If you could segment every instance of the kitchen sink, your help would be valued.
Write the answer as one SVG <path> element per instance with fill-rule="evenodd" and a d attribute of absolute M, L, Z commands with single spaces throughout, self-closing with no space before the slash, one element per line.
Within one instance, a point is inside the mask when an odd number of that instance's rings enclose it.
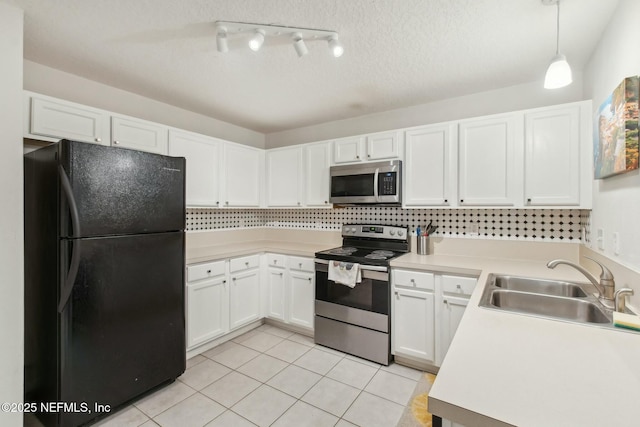
<path fill-rule="evenodd" d="M 494 285 L 502 289 L 556 296 L 573 297 L 587 297 L 588 295 L 581 285 L 575 283 L 532 278 L 501 275 L 493 275 L 494 281 Z"/>
<path fill-rule="evenodd" d="M 479 305 L 482 307 L 553 319 L 600 326 L 613 327 L 611 310 L 604 307 L 592 293 L 592 285 L 572 282 L 494 274 L 489 274 Z"/>
<path fill-rule="evenodd" d="M 611 319 L 594 303 L 585 300 L 551 296 L 547 295 L 505 290 L 493 290 L 490 295 L 490 304 L 496 307 L 511 311 L 521 312 L 541 316 L 551 317 L 584 323 L 610 323 Z"/>

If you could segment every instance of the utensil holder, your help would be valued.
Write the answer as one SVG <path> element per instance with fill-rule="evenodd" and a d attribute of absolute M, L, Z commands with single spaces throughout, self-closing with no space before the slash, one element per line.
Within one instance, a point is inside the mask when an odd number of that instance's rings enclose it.
<path fill-rule="evenodd" d="M 429 253 L 429 238 L 430 237 L 422 235 L 424 236 L 417 236 L 417 253 L 420 255 L 428 255 Z"/>

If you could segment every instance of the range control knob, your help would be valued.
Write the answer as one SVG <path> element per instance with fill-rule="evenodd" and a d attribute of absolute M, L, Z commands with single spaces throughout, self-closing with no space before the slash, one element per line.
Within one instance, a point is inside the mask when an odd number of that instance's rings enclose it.
<path fill-rule="evenodd" d="M 390 230 L 389 234 L 392 236 L 394 236 L 396 234 L 395 230 L 391 229 L 393 230 Z"/>
<path fill-rule="evenodd" d="M 351 233 L 355 233 L 356 231 L 356 229 L 357 228 L 353 227 L 350 229 Z"/>
<path fill-rule="evenodd" d="M 403 237 L 404 233 L 404 231 L 402 230 L 398 230 L 398 235 L 399 237 Z"/>

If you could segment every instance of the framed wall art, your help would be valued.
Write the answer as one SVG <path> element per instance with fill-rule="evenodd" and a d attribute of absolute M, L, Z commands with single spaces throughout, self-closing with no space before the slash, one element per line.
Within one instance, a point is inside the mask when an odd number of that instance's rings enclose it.
<path fill-rule="evenodd" d="M 638 87 L 639 81 L 638 76 L 626 77 L 601 105 L 597 111 L 594 120 L 594 179 L 601 179 L 633 170 L 638 168 L 638 137 L 639 105 L 638 101 L 639 91 Z"/>

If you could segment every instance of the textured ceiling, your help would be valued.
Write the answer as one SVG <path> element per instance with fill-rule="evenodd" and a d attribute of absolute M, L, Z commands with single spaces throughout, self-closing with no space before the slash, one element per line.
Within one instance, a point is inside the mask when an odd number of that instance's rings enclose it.
<path fill-rule="evenodd" d="M 544 6 L 538 0 L 105 0 L 1 0 L 25 9 L 25 58 L 32 61 L 261 132 L 267 133 L 424 103 L 534 81 L 542 81 L 548 62 L 555 52 L 556 7 Z M 231 39 L 229 53 L 223 54 L 216 51 L 214 20 L 267 23 L 338 31 L 346 52 L 341 58 L 332 58 L 324 41 L 307 42 L 310 54 L 299 59 L 291 45 L 267 40 L 259 52 L 250 51 L 241 40 Z M 561 49 L 575 70 L 582 70 L 617 5 L 618 0 L 561 0 Z"/>

